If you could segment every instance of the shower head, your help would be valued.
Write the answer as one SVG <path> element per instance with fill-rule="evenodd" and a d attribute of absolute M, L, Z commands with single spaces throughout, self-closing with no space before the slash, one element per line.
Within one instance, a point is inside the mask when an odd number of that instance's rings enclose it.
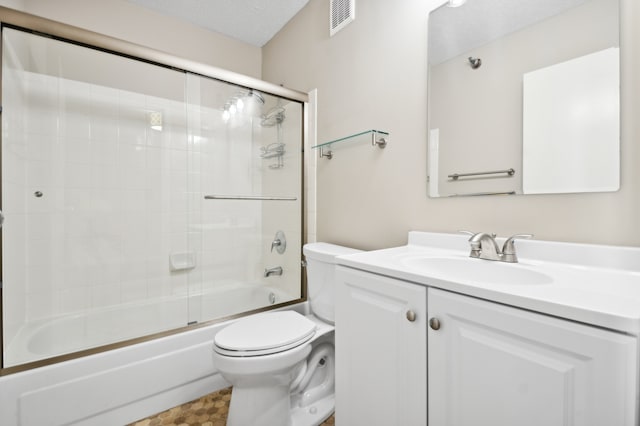
<path fill-rule="evenodd" d="M 250 99 L 254 99 L 259 103 L 263 105 L 265 104 L 265 100 L 261 93 L 258 92 L 252 89 L 250 89 L 246 95 L 246 97 Z"/>
<path fill-rule="evenodd" d="M 228 100 L 227 100 L 222 109 L 224 121 L 227 121 L 238 112 L 243 112 L 248 115 L 253 116 L 259 116 L 261 107 L 266 102 L 262 94 L 252 89 L 248 89 L 247 91 L 241 91 L 236 93 Z"/>

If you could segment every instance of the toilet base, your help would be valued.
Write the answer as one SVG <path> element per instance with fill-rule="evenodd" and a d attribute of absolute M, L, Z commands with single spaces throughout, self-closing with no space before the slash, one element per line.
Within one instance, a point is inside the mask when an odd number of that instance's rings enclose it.
<path fill-rule="evenodd" d="M 291 426 L 318 426 L 333 414 L 335 407 L 335 399 L 333 394 L 321 399 L 306 407 L 296 407 L 291 409 Z"/>
<path fill-rule="evenodd" d="M 227 426 L 272 426 L 276 425 L 287 426 L 291 426 L 289 420 L 290 410 L 288 385 L 279 385 L 273 383 L 263 386 L 246 388 L 239 386 L 233 386 L 227 421 Z"/>
<path fill-rule="evenodd" d="M 231 426 L 240 425 L 260 425 L 313 426 L 318 426 L 333 414 L 335 407 L 335 398 L 333 394 L 324 397 L 307 406 L 288 407 L 287 398 L 279 398 L 273 388 L 268 392 L 249 390 L 248 392 L 237 390 L 235 396 L 231 400 L 231 405 L 240 403 L 242 408 L 230 407 L 230 414 L 227 420 L 227 425 Z M 250 412 L 241 409 L 248 403 L 260 405 L 258 409 Z M 286 389 L 279 389 L 280 392 L 286 392 Z M 275 397 L 267 400 L 268 396 Z M 286 418 L 285 424 L 281 421 Z"/>

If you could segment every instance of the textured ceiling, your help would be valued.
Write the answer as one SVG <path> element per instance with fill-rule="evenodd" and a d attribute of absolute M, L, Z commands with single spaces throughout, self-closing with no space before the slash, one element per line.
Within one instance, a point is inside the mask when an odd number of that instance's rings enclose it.
<path fill-rule="evenodd" d="M 196 25 L 228 36 L 258 47 L 262 47 L 295 15 L 307 4 L 309 0 L 127 0 L 133 3 L 154 10 L 160 13 L 190 22 Z"/>

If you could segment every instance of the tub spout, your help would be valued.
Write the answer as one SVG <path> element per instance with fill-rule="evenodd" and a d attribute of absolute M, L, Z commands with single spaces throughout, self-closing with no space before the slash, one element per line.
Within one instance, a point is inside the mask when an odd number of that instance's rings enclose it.
<path fill-rule="evenodd" d="M 283 274 L 283 271 L 282 267 L 278 266 L 278 267 L 269 268 L 265 268 L 264 275 L 264 277 L 268 277 L 272 275 L 277 275 L 279 276 Z"/>

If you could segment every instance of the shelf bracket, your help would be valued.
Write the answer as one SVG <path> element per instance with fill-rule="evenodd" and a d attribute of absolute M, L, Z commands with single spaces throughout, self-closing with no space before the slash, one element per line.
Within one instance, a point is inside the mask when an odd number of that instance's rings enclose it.
<path fill-rule="evenodd" d="M 319 157 L 322 158 L 324 157 L 330 160 L 332 159 L 333 155 L 332 151 L 329 149 L 325 150 L 327 151 L 325 152 L 324 148 L 329 148 L 330 146 L 325 147 L 321 146 L 319 148 Z"/>
<path fill-rule="evenodd" d="M 387 140 L 383 137 L 376 138 L 378 134 L 378 132 L 376 131 L 372 131 L 371 136 L 372 134 L 372 146 L 377 146 L 381 149 L 385 148 L 387 144 Z"/>

